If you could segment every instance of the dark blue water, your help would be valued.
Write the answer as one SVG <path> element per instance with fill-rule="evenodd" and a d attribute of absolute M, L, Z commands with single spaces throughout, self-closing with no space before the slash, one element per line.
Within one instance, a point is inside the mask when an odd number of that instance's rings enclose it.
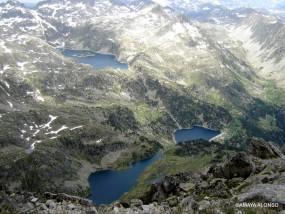
<path fill-rule="evenodd" d="M 161 153 L 159 153 L 153 157 L 149 159 L 137 162 L 127 169 L 118 171 L 112 170 L 108 170 L 100 171 L 93 173 L 89 176 L 89 180 L 91 191 L 91 197 L 90 197 L 92 201 L 99 205 L 102 204 L 109 204 L 118 199 L 125 193 L 129 191 L 136 183 L 138 178 L 145 169 L 151 164 L 155 161 L 161 158 Z"/>
<path fill-rule="evenodd" d="M 214 137 L 222 133 L 219 131 L 213 130 L 198 126 L 194 126 L 193 128 L 189 129 L 180 129 L 174 132 L 174 135 L 176 143 L 186 142 L 186 141 L 203 139 L 208 141 Z"/>
<path fill-rule="evenodd" d="M 61 51 L 65 56 L 74 58 L 75 59 L 81 63 L 86 64 L 92 65 L 95 69 L 112 68 L 124 69 L 128 69 L 128 64 L 119 62 L 114 55 L 106 54 L 95 53 L 90 51 L 65 49 Z"/>

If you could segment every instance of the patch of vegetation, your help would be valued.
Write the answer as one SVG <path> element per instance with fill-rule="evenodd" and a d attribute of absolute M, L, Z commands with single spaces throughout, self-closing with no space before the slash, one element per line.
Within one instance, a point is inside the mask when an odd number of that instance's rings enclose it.
<path fill-rule="evenodd" d="M 267 131 L 272 131 L 272 132 L 276 131 L 276 132 L 280 130 L 281 129 L 277 127 L 277 123 L 276 118 L 270 115 L 266 115 L 265 117 L 259 118 L 259 120 L 257 122 L 259 128 L 264 130 Z"/>
<path fill-rule="evenodd" d="M 120 158 L 119 159 L 115 164 L 114 168 L 120 169 L 130 165 L 135 162 L 146 159 L 150 158 L 155 155 L 158 151 L 158 150 L 162 148 L 160 144 L 157 141 L 153 140 L 149 140 L 148 138 L 140 136 L 129 148 L 128 151 L 122 153 Z"/>
<path fill-rule="evenodd" d="M 181 126 L 188 127 L 199 124 L 204 124 L 206 123 L 208 127 L 221 128 L 226 124 L 230 122 L 232 118 L 229 112 L 225 109 L 221 107 L 209 104 L 197 99 L 189 94 L 180 93 L 164 86 L 157 80 L 147 79 L 147 83 L 150 89 L 157 91 L 157 96 L 161 99 L 167 110 L 171 113 Z"/>
<path fill-rule="evenodd" d="M 141 104 L 140 106 L 139 104 L 131 107 L 134 113 L 134 115 L 137 121 L 142 125 L 146 125 L 150 123 L 151 122 L 156 120 L 162 116 L 162 112 L 157 108 L 152 108 L 145 104 Z"/>
<path fill-rule="evenodd" d="M 225 99 L 219 91 L 213 88 L 211 88 L 206 95 L 206 99 L 205 100 L 210 103 L 217 106 L 224 106 L 228 104 L 226 102 Z"/>
<path fill-rule="evenodd" d="M 86 160 L 92 163 L 100 164 L 101 159 L 110 152 L 121 150 L 127 148 L 132 139 L 125 141 L 123 137 L 120 138 L 110 127 L 106 126 L 101 126 L 91 126 L 77 132 L 67 133 L 58 138 L 60 148 L 61 146 L 63 150 L 68 151 L 72 156 L 78 158 L 76 159 L 81 159 Z"/>
<path fill-rule="evenodd" d="M 124 131 L 133 130 L 137 130 L 139 125 L 135 118 L 135 117 L 132 111 L 129 109 L 125 107 L 119 106 L 117 106 L 110 109 L 108 110 L 112 111 L 108 114 L 106 123 L 111 126 L 114 127 L 115 130 Z"/>
<path fill-rule="evenodd" d="M 285 117 L 284 110 L 281 108 L 265 102 L 259 99 L 254 99 L 252 103 L 248 106 L 246 111 L 240 119 L 242 123 L 244 128 L 246 131 L 248 136 L 254 136 L 279 143 L 283 142 L 285 138 Z M 271 129 L 269 124 L 274 125 Z M 275 117 L 275 122 L 274 120 Z"/>
<path fill-rule="evenodd" d="M 55 152 L 54 152 L 43 145 L 41 146 L 46 150 L 35 150 L 32 154 L 24 156 L 24 157 L 13 162 L 9 163 L 9 165 L 1 166 L 1 172 L 0 176 L 1 182 L 5 181 L 5 185 L 10 185 L 23 190 L 35 192 L 52 191 L 59 191 L 64 189 L 62 185 L 64 181 L 73 178 L 76 173 L 74 169 L 74 162 L 69 156 L 59 149 Z M 50 155 L 45 155 L 48 153 Z"/>
<path fill-rule="evenodd" d="M 155 162 L 145 170 L 143 174 L 139 179 L 136 186 L 132 190 L 122 197 L 122 200 L 129 200 L 133 198 L 140 198 L 143 194 L 149 190 L 150 186 L 149 184 L 160 178 L 161 178 L 167 175 L 172 175 L 183 172 L 196 172 L 201 170 L 209 164 L 214 157 L 214 155 L 210 154 L 201 154 L 190 156 L 177 156 L 177 146 L 171 146 L 166 149 L 162 159 Z"/>
<path fill-rule="evenodd" d="M 284 97 L 285 90 L 278 87 L 274 81 L 267 81 L 267 82 L 264 86 L 265 97 L 270 103 L 278 105 L 284 105 L 285 103 L 285 95 Z"/>
<path fill-rule="evenodd" d="M 247 136 L 247 132 L 244 128 L 242 122 L 238 119 L 234 119 L 229 125 L 226 130 L 225 141 L 227 143 L 231 142 L 229 143 L 232 145 L 238 145 L 243 144 L 246 140 Z"/>
<path fill-rule="evenodd" d="M 165 138 L 167 142 L 171 142 L 171 144 L 173 143 L 173 139 L 172 135 L 175 129 L 176 130 L 178 128 L 176 124 L 167 112 L 162 112 L 162 113 L 161 117 L 158 118 L 154 121 L 150 121 L 152 122 L 148 125 L 152 128 L 154 134 L 161 138 L 160 139 L 161 141 L 164 137 Z"/>

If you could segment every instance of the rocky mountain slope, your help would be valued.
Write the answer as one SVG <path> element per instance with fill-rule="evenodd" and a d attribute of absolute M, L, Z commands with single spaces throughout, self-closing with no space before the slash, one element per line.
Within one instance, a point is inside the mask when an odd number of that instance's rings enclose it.
<path fill-rule="evenodd" d="M 240 9 L 230 10 L 220 5 L 203 4 L 162 4 L 151 1 L 138 1 L 102 0 L 96 1 L 50 0 L 41 2 L 34 8 L 28 8 L 14 0 L 0 4 L 0 188 L 13 192 L 17 191 L 66 193 L 88 197 L 88 177 L 91 172 L 101 169 L 124 167 L 135 161 L 151 156 L 163 147 L 173 146 L 172 134 L 175 129 L 199 124 L 212 128 L 221 130 L 225 133 L 222 144 L 242 148 L 247 144 L 246 139 L 255 136 L 281 144 L 285 141 L 285 126 L 283 56 L 283 39 L 284 24 L 274 16 L 265 15 L 252 9 Z M 118 60 L 129 64 L 129 69 L 125 71 L 110 68 L 98 70 L 63 56 L 58 48 L 83 49 L 98 52 L 115 54 Z"/>
<path fill-rule="evenodd" d="M 166 177 L 159 182 L 152 184 L 147 192 L 139 199 L 133 199 L 127 202 L 125 201 L 118 202 L 112 205 L 95 207 L 89 200 L 64 194 L 54 194 L 47 192 L 42 195 L 37 194 L 20 192 L 16 193 L 9 192 L 4 190 L 0 191 L 2 200 L 2 206 L 11 211 L 15 209 L 23 211 L 26 213 L 57 213 L 61 212 L 72 213 L 218 213 L 281 213 L 285 206 L 284 199 L 284 155 L 274 144 L 255 138 L 248 141 L 248 146 L 245 152 L 238 151 L 232 152 L 220 157 L 214 162 L 203 172 L 201 171 L 197 173 L 189 172 L 181 173 Z M 253 204 L 264 203 L 272 204 L 268 207 L 242 207 L 243 203 Z M 199 145 L 200 149 L 204 147 L 206 142 L 193 142 L 189 148 L 194 149 Z M 185 144 L 184 146 L 188 146 L 191 144 Z M 197 150 L 198 154 L 202 150 Z"/>

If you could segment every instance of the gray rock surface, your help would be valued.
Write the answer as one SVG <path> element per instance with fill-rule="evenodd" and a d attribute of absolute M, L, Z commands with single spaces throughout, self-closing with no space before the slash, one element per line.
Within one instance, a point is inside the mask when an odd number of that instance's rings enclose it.
<path fill-rule="evenodd" d="M 251 159 L 246 153 L 242 152 L 241 152 L 227 160 L 222 164 L 217 165 L 212 167 L 209 172 L 214 174 L 213 175 L 216 177 L 230 179 L 238 177 L 246 178 L 250 176 L 251 174 L 255 172 L 255 166 Z"/>
<path fill-rule="evenodd" d="M 284 158 L 284 155 L 280 150 L 277 145 L 274 144 L 270 142 L 266 142 L 266 141 L 262 139 L 253 138 L 248 141 L 249 148 L 248 149 L 250 154 L 251 154 L 262 159 L 282 158 Z"/>

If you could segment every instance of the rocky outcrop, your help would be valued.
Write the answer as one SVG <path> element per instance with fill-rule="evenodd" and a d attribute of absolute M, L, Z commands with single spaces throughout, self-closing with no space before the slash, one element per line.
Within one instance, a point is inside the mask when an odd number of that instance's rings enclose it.
<path fill-rule="evenodd" d="M 248 148 L 250 154 L 259 158 L 264 159 L 280 158 L 284 158 L 284 155 L 277 146 L 278 145 L 272 144 L 274 143 L 264 141 L 263 139 L 251 138 L 248 142 L 249 147 Z"/>
<path fill-rule="evenodd" d="M 215 165 L 210 168 L 209 173 L 211 173 L 216 177 L 220 178 L 231 179 L 237 177 L 246 178 L 250 176 L 251 174 L 255 172 L 255 166 L 253 162 L 249 156 L 245 153 L 244 152 L 240 152 L 226 161 L 225 163 L 219 165 Z"/>
<path fill-rule="evenodd" d="M 55 194 L 47 192 L 45 194 L 44 192 L 44 197 L 47 199 L 55 200 L 59 202 L 60 201 L 68 201 L 74 203 L 79 203 L 79 204 L 88 206 L 92 205 L 92 201 L 91 200 L 76 196 L 72 196 L 64 193 Z"/>
<path fill-rule="evenodd" d="M 4 207 L 6 211 L 19 211 L 25 213 L 35 214 L 48 213 L 55 214 L 60 213 L 75 214 L 80 213 L 97 214 L 175 214 L 180 213 L 184 214 L 193 213 L 201 214 L 210 213 L 245 213 L 249 212 L 254 213 L 277 213 L 285 209 L 285 188 L 284 184 L 285 178 L 285 159 L 278 157 L 271 159 L 265 159 L 252 155 L 251 151 L 258 155 L 258 151 L 249 149 L 245 152 L 237 152 L 231 151 L 232 155 L 224 159 L 222 163 L 213 165 L 207 172 L 193 173 L 187 172 L 166 176 L 156 183 L 151 185 L 150 190 L 141 198 L 123 202 L 118 201 L 110 205 L 95 207 L 90 200 L 65 194 L 61 194 L 47 193 L 36 195 L 32 193 L 16 193 L 0 191 L 0 208 Z M 269 203 L 279 207 L 269 207 L 260 209 L 254 208 L 245 208 L 236 206 L 237 203 Z M 265 142 L 253 139 L 257 149 L 261 147 Z M 276 146 L 276 154 L 281 153 Z"/>
<path fill-rule="evenodd" d="M 245 179 L 252 175 L 261 171 L 266 167 L 266 162 L 263 162 L 264 159 L 283 159 L 284 155 L 278 147 L 278 146 L 270 142 L 267 142 L 262 139 L 252 138 L 248 140 L 248 144 L 247 152 L 240 152 L 228 158 L 222 163 L 216 164 L 210 167 L 209 172 L 211 174 L 215 177 L 220 178 L 231 179 L 239 177 Z"/>
<path fill-rule="evenodd" d="M 232 195 L 230 191 L 228 185 L 227 187 L 226 180 L 224 179 L 214 179 L 208 182 L 204 182 L 204 184 L 197 184 L 196 187 L 195 192 L 198 194 L 203 195 L 208 197 L 227 198 L 231 197 Z"/>
<path fill-rule="evenodd" d="M 285 166 L 285 161 L 282 157 L 282 152 L 276 147 L 270 144 L 270 148 L 274 148 L 275 154 L 280 154 L 272 159 L 264 159 L 258 155 L 252 154 L 260 154 L 258 150 L 262 150 L 264 143 L 267 145 L 265 141 L 256 139 L 251 139 L 255 146 L 249 145 L 245 152 L 232 152 L 232 155 L 224 159 L 222 163 L 212 165 L 207 173 L 194 174 L 192 173 L 182 173 L 175 175 L 166 177 L 158 183 L 152 185 L 151 189 L 142 199 L 142 201 L 131 201 L 128 206 L 120 204 L 109 208 L 108 212 L 106 212 L 106 207 L 103 213 L 152 213 L 156 214 L 165 213 L 209 213 L 246 213 L 250 212 L 255 213 L 278 213 L 284 209 L 285 196 L 284 194 Z M 250 203 L 254 202 L 259 203 L 268 203 L 274 205 L 274 207 L 260 208 L 248 208 L 238 207 L 236 204 L 245 202 Z"/>
<path fill-rule="evenodd" d="M 126 208 L 121 205 L 122 204 L 117 204 L 113 206 L 103 207 L 99 208 L 98 211 L 101 214 L 174 214 L 173 209 L 166 204 L 165 205 L 161 205 L 155 202 L 147 205 L 143 205 L 138 207 L 130 207 Z"/>
<path fill-rule="evenodd" d="M 160 182 L 153 184 L 152 185 L 150 189 L 142 198 L 143 202 L 145 203 L 149 203 L 155 201 L 160 202 L 168 198 L 171 194 L 175 194 L 182 190 L 180 187 L 180 184 L 189 181 L 190 177 L 189 174 L 183 173 L 182 173 L 172 176 L 167 176 Z"/>
<path fill-rule="evenodd" d="M 274 203 L 278 203 L 279 206 L 284 208 L 285 210 L 285 185 L 279 185 L 265 184 L 261 184 L 253 187 L 247 192 L 240 195 L 239 194 L 238 200 L 241 202 L 249 202 L 254 201 L 263 202 Z"/>
<path fill-rule="evenodd" d="M 83 198 L 62 193 L 63 194 L 55 194 L 51 193 L 37 194 L 38 195 L 28 192 L 24 192 L 12 193 L 4 190 L 0 192 L 0 213 L 13 213 L 38 214 L 57 214 L 61 213 L 72 214 L 80 214 L 84 213 L 93 214 L 98 214 L 97 210 L 90 200 Z"/>

